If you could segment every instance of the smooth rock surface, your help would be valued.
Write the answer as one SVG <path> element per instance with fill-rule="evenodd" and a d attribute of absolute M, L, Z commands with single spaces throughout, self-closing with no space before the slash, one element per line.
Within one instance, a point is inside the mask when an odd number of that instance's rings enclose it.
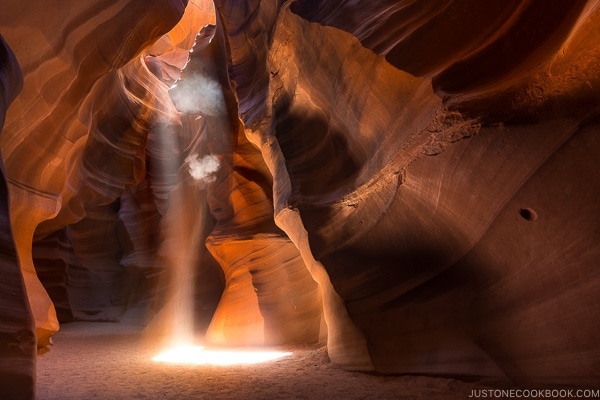
<path fill-rule="evenodd" d="M 2 317 L 1 363 L 21 360 L 22 394 L 32 397 L 33 331 L 39 347 L 47 347 L 61 320 L 118 320 L 136 314 L 157 338 L 176 326 L 176 282 L 184 282 L 195 307 L 192 326 L 215 344 L 251 344 L 326 343 L 331 361 L 345 368 L 389 373 L 505 377 L 523 383 L 594 385 L 600 381 L 599 371 L 600 205 L 599 157 L 600 111 L 600 0 L 513 0 L 505 2 L 376 0 L 366 5 L 356 1 L 199 0 L 189 1 L 93 1 L 68 5 L 37 1 L 26 3 L 7 0 L 0 15 L 0 27 L 6 43 L 0 64 L 0 145 L 7 187 L 2 193 L 3 252 Z M 16 331 L 25 333 L 23 352 L 11 353 Z"/>

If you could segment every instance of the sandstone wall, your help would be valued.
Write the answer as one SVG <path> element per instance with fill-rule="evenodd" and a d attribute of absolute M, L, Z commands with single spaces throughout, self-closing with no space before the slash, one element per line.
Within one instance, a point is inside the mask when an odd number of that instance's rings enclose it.
<path fill-rule="evenodd" d="M 35 329 L 32 315 L 19 262 L 10 220 L 9 196 L 4 165 L 0 158 L 0 269 L 2 277 L 0 285 L 0 350 L 0 386 L 5 397 L 16 399 L 26 399 L 33 398 L 35 374 L 35 342 Z M 0 134 L 4 125 L 6 111 L 10 104 L 22 89 L 23 79 L 19 65 L 11 49 L 0 35 Z"/>
<path fill-rule="evenodd" d="M 598 275 L 600 224 L 598 165 L 600 88 L 600 2 L 596 0 L 513 0 L 504 2 L 375 0 L 371 2 L 295 0 L 195 1 L 95 1 L 66 5 L 53 1 L 26 3 L 8 0 L 0 17 L 0 31 L 6 41 L 0 62 L 0 122 L 4 121 L 0 144 L 7 187 L 2 193 L 3 249 L 2 317 L 1 366 L 19 360 L 24 398 L 31 395 L 35 361 L 33 331 L 39 347 L 47 346 L 62 320 L 118 320 L 141 305 L 150 331 L 163 334 L 174 313 L 172 286 L 187 265 L 194 274 L 196 325 L 211 342 L 222 344 L 276 344 L 327 341 L 330 359 L 346 368 L 394 373 L 506 376 L 516 381 L 591 385 L 598 382 Z M 215 164 L 194 179 L 194 162 Z M 54 9 L 61 18 L 46 18 Z"/>
<path fill-rule="evenodd" d="M 242 12 L 234 1 L 216 1 L 230 49 L 229 73 L 249 139 L 258 146 L 274 178 L 275 221 L 298 246 L 315 280 L 330 294 L 324 296 L 324 309 L 329 328 L 329 355 L 344 366 L 390 372 L 508 376 L 517 380 L 590 384 L 597 381 L 597 330 L 598 251 L 596 245 L 599 229 L 597 164 L 598 108 L 598 1 L 556 1 L 550 9 L 545 1 L 496 3 L 457 1 L 433 2 L 375 1 L 367 7 L 357 2 L 275 1 L 247 1 Z"/>

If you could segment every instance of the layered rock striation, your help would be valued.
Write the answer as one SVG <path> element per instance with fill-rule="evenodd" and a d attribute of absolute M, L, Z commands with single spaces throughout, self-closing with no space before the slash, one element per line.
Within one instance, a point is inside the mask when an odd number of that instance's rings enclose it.
<path fill-rule="evenodd" d="M 0 158 L 0 221 L 1 225 L 0 244 L 0 268 L 3 279 L 0 285 L 0 313 L 1 317 L 0 332 L 0 386 L 4 395 L 10 398 L 32 398 L 34 394 L 35 360 L 36 343 L 34 323 L 15 244 L 10 219 L 9 194 L 4 165 Z M 17 96 L 23 85 L 23 75 L 14 54 L 2 36 L 0 36 L 0 132 L 4 126 L 6 111 L 10 104 Z"/>
<path fill-rule="evenodd" d="M 231 1 L 216 2 L 231 49 L 229 71 L 248 137 L 260 148 L 274 178 L 275 220 L 298 246 L 315 280 L 330 291 L 323 304 L 328 324 L 330 358 L 347 366 L 387 372 L 508 376 L 517 380 L 589 384 L 596 381 L 597 347 L 595 343 L 598 276 L 594 271 L 597 264 L 598 207 L 592 199 L 600 190 L 594 177 L 599 95 L 597 2 L 557 2 L 551 11 L 544 2 L 512 2 L 495 5 L 457 1 L 437 2 L 378 1 L 366 8 L 357 2 L 328 3 L 301 0 L 287 3 L 250 1 L 244 14 Z"/>
<path fill-rule="evenodd" d="M 598 165 L 600 89 L 600 2 L 593 0 L 544 2 L 517 0 L 497 4 L 459 0 L 431 1 L 377 0 L 366 5 L 353 1 L 159 1 L 142 4 L 124 0 L 61 6 L 61 19 L 44 19 L 39 7 L 8 1 L 0 18 L 0 30 L 6 40 L 0 60 L 0 117 L 6 116 L 0 142 L 5 169 L 3 267 L 1 366 L 20 359 L 23 396 L 30 396 L 35 359 L 33 331 L 39 347 L 47 346 L 62 320 L 118 320 L 141 305 L 150 328 L 166 331 L 174 308 L 171 287 L 183 275 L 182 264 L 193 270 L 197 329 L 206 332 L 207 341 L 220 344 L 278 344 L 327 341 L 329 357 L 346 368 L 379 372 L 499 376 L 525 382 L 591 385 L 598 382 L 598 275 L 600 224 Z"/>

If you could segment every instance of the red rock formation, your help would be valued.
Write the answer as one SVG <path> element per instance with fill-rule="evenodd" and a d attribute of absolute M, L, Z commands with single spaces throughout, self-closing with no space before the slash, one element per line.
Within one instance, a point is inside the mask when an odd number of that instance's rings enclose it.
<path fill-rule="evenodd" d="M 18 257 L 10 222 L 9 209 L 9 196 L 2 159 L 0 159 L 0 267 L 2 278 L 0 285 L 0 385 L 4 397 L 16 399 L 32 398 L 33 394 L 35 371 L 35 337 L 33 320 L 25 287 L 19 265 Z M 22 88 L 23 78 L 16 58 L 2 36 L 0 36 L 0 133 L 4 125 L 6 110 Z"/>
<path fill-rule="evenodd" d="M 297 244 L 316 281 L 331 292 L 324 305 L 329 326 L 329 352 L 333 359 L 343 364 L 391 372 L 505 375 L 515 379 L 582 384 L 596 382 L 597 346 L 595 341 L 598 275 L 592 270 L 597 263 L 598 209 L 592 198 L 600 193 L 594 174 L 598 164 L 594 156 L 599 98 L 597 2 L 557 2 L 551 11 L 544 2 L 511 2 L 495 6 L 458 1 L 440 3 L 378 1 L 368 7 L 353 1 L 339 3 L 299 1 L 281 6 L 276 2 L 248 1 L 243 13 L 232 1 L 216 1 L 230 49 L 229 71 L 249 138 L 259 146 L 274 178 L 275 220 Z M 386 62 L 362 46 L 386 56 Z"/>
<path fill-rule="evenodd" d="M 318 342 L 321 329 L 321 304 L 317 286 L 310 276 L 295 246 L 275 224 L 273 219 L 272 188 L 271 177 L 258 151 L 248 142 L 239 126 L 235 101 L 227 88 L 224 47 L 219 40 L 211 41 L 210 30 L 198 38 L 191 59 L 178 85 L 169 92 L 178 107 L 186 112 L 199 114 L 206 143 L 204 149 L 193 152 L 202 157 L 218 157 L 219 169 L 197 183 L 207 187 L 209 207 L 216 221 L 205 244 L 224 272 L 225 287 L 205 337 L 209 342 L 221 344 L 282 344 L 296 342 Z"/>
<path fill-rule="evenodd" d="M 19 256 L 36 325 L 38 343 L 43 346 L 58 328 L 52 303 L 36 276 L 31 257 L 31 245 L 37 225 L 54 218 L 53 222 L 40 227 L 37 235 L 44 235 L 70 223 L 76 222 L 85 216 L 85 203 L 93 206 L 112 202 L 125 188 L 141 178 L 145 122 L 141 124 L 138 115 L 145 105 L 123 100 L 139 87 L 125 77 L 125 65 L 146 46 L 171 28 L 182 15 L 185 4 L 179 1 L 144 4 L 124 1 L 110 4 L 99 2 L 76 6 L 63 18 L 44 18 L 45 13 L 52 8 L 47 3 L 27 6 L 40 12 L 23 12 L 21 1 L 4 4 L 0 24 L 7 40 L 12 46 L 24 73 L 25 88 L 9 110 L 2 145 L 11 192 L 11 218 Z M 105 157 L 116 157 L 115 163 L 104 163 Z M 130 24 L 132 15 L 140 22 L 134 25 Z M 35 43 L 39 48 L 34 51 L 28 43 Z M 90 146 L 97 146 L 97 151 L 90 150 Z"/>
<path fill-rule="evenodd" d="M 196 289 L 207 339 L 220 343 L 284 343 L 327 339 L 330 358 L 345 367 L 383 372 L 504 376 L 523 381 L 590 385 L 598 381 L 598 275 L 600 224 L 597 141 L 600 97 L 600 1 L 516 1 L 503 2 L 375 0 L 367 5 L 354 1 L 215 0 L 216 18 L 210 1 L 173 2 L 92 2 L 61 9 L 65 17 L 40 23 L 41 13 L 24 11 L 24 4 L 12 0 L 3 6 L 0 27 L 23 70 L 25 86 L 18 97 L 19 78 L 13 56 L 2 57 L 0 117 L 14 97 L 0 140 L 10 194 L 10 219 L 16 250 L 11 250 L 12 237 L 5 237 L 7 283 L 0 293 L 20 293 L 1 314 L 21 318 L 1 327 L 13 341 L 16 328 L 31 333 L 27 300 L 31 306 L 39 346 L 46 345 L 58 326 L 52 302 L 36 275 L 36 269 L 61 312 L 81 319 L 86 311 L 116 318 L 134 301 L 148 302 L 156 324 L 169 315 L 169 287 L 181 265 L 191 265 L 198 278 Z M 28 346 L 20 356 L 6 351 L 2 360 L 25 359 L 22 376 L 31 378 L 33 356 Z M 190 175 L 191 159 L 219 164 L 197 181 Z M 32 10 L 53 8 L 29 3 Z M 196 36 L 204 24 L 217 23 Z M 18 265 L 27 289 L 25 299 Z"/>
<path fill-rule="evenodd" d="M 33 243 L 32 254 L 37 275 L 47 292 L 56 310 L 57 318 L 60 323 L 73 321 L 73 314 L 72 305 L 69 298 L 68 277 L 67 278 L 69 256 L 73 253 L 69 241 L 65 233 L 65 228 Z"/>

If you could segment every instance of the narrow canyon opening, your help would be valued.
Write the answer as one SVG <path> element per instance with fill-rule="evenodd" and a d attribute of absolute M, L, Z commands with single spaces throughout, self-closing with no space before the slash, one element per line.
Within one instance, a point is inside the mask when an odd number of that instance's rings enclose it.
<path fill-rule="evenodd" d="M 600 0 L 518 0 L 503 2 L 378 0 L 367 5 L 351 0 L 209 0 L 89 1 L 66 5 L 55 2 L 3 0 L 0 22 L 0 157 L 0 397 L 9 399 L 152 398 L 453 398 L 506 396 L 504 390 L 534 390 L 560 398 L 564 389 L 600 396 L 599 307 L 600 169 Z"/>

